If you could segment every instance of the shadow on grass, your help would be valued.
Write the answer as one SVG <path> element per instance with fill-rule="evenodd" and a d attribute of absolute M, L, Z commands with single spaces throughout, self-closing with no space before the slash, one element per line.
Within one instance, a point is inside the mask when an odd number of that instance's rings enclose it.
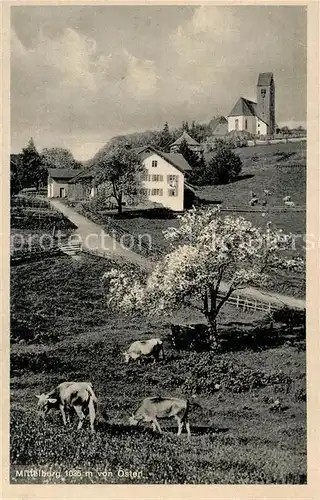
<path fill-rule="evenodd" d="M 143 434 L 155 437 L 161 436 L 161 434 L 152 430 L 151 425 L 146 423 L 135 426 L 131 426 L 128 424 L 110 424 L 107 422 L 99 422 L 96 428 L 98 432 L 105 432 L 109 434 L 117 436 L 124 435 L 139 435 Z M 229 428 L 221 428 L 203 425 L 204 426 L 195 426 L 190 423 L 191 431 L 191 435 L 213 435 L 225 433 L 229 431 Z M 160 424 L 162 428 L 163 434 L 177 434 L 178 425 L 167 426 Z M 187 434 L 185 428 L 183 430 L 183 434 Z"/>
<path fill-rule="evenodd" d="M 234 179 L 230 181 L 230 185 L 232 182 L 232 184 L 237 182 L 240 181 L 250 179 L 254 177 L 256 175 L 252 174 L 243 174 L 245 175 L 240 175 L 238 176 Z"/>

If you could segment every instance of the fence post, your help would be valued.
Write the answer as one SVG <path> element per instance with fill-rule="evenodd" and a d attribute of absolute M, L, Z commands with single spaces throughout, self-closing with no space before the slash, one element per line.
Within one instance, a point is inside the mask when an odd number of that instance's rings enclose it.
<path fill-rule="evenodd" d="M 239 308 L 239 302 L 240 298 L 238 293 L 237 298 L 236 307 Z"/>

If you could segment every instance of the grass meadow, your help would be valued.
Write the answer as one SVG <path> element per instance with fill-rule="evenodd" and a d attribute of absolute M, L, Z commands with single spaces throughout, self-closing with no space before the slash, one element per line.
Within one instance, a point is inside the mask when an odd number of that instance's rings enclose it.
<path fill-rule="evenodd" d="M 305 349 L 302 343 L 280 344 L 267 349 L 227 350 L 218 354 L 174 351 L 165 339 L 171 322 L 202 322 L 203 318 L 191 310 L 182 310 L 173 317 L 143 318 L 120 316 L 108 307 L 101 279 L 103 273 L 112 263 L 84 255 L 79 262 L 66 256 L 11 267 L 11 441 L 11 483 L 82 483 L 237 484 L 306 484 L 306 426 Z M 69 429 L 63 428 L 59 412 L 50 412 L 45 423 L 39 420 L 36 411 L 36 394 L 49 390 L 63 380 L 91 380 L 99 401 L 96 434 L 91 436 L 87 427 L 77 432 L 75 420 Z M 192 435 L 189 442 L 185 433 L 178 438 L 174 421 L 162 425 L 165 434 L 156 436 L 147 427 L 129 428 L 128 417 L 144 397 L 154 395 L 173 395 L 189 397 L 193 394 L 201 407 L 192 407 L 190 417 Z M 156 364 L 124 365 L 121 353 L 133 340 L 156 335 L 164 339 L 166 359 Z M 220 316 L 221 325 L 236 321 L 249 325 L 259 318 L 258 313 L 244 313 L 227 305 Z M 43 477 L 22 477 L 23 471 L 41 469 Z M 222 386 L 218 392 L 213 389 L 218 382 Z M 274 410 L 273 403 L 277 400 L 281 403 Z"/>

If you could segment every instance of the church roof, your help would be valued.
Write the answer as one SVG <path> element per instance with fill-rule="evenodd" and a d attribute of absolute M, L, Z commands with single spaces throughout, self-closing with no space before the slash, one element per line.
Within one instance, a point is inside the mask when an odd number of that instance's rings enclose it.
<path fill-rule="evenodd" d="M 257 104 L 254 102 L 249 100 L 242 97 L 239 98 L 239 99 L 228 116 L 257 116 L 256 111 Z"/>
<path fill-rule="evenodd" d="M 257 86 L 268 86 L 270 85 L 273 78 L 273 73 L 269 72 L 267 73 L 261 73 L 259 74 Z"/>
<path fill-rule="evenodd" d="M 195 146 L 199 146 L 199 143 L 195 140 L 185 131 L 183 133 L 171 146 L 180 145 L 184 140 L 186 141 L 188 145 Z"/>

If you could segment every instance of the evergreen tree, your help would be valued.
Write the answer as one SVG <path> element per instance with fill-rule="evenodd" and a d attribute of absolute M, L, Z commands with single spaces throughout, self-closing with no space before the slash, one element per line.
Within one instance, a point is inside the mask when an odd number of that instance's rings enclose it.
<path fill-rule="evenodd" d="M 36 148 L 34 143 L 33 138 L 30 138 L 28 145 L 22 150 L 21 161 L 21 167 L 22 173 L 21 177 L 22 187 L 34 187 L 38 190 L 40 186 L 46 182 L 47 178 L 47 168 L 43 165 L 41 156 L 38 152 Z"/>
<path fill-rule="evenodd" d="M 191 183 L 200 184 L 202 183 L 202 178 L 204 174 L 202 169 L 205 169 L 205 163 L 204 159 L 203 154 L 200 156 L 189 148 L 186 140 L 184 139 L 181 143 L 179 148 L 180 152 L 184 157 L 192 169 L 188 177 Z"/>
<path fill-rule="evenodd" d="M 192 184 L 199 185 L 204 185 L 206 184 L 207 174 L 207 167 L 203 152 L 202 150 L 200 154 L 201 155 L 196 155 L 197 157 L 197 161 L 195 162 L 191 173 L 189 174 L 188 179 Z M 191 153 L 196 154 L 191 151 Z"/>
<path fill-rule="evenodd" d="M 172 136 L 167 122 L 165 122 L 163 129 L 161 132 L 160 136 L 159 145 L 158 147 L 164 152 L 169 152 L 170 150 L 170 146 L 173 141 L 172 140 Z"/>
<path fill-rule="evenodd" d="M 186 122 L 182 122 L 182 131 L 190 132 L 189 131 L 189 125 L 187 120 Z"/>
<path fill-rule="evenodd" d="M 13 196 L 19 193 L 19 191 L 23 188 L 22 181 L 22 172 L 20 155 L 11 155 L 10 162 L 10 186 L 11 196 Z"/>
<path fill-rule="evenodd" d="M 198 133 L 197 135 L 197 129 L 195 121 L 193 119 L 190 132 L 191 137 L 195 139 L 195 140 L 199 140 L 197 138 Z"/>
<path fill-rule="evenodd" d="M 234 179 L 240 174 L 242 167 L 242 162 L 239 156 L 232 151 L 232 146 L 224 140 L 219 139 L 215 141 L 214 151 L 214 155 L 210 161 L 206 170 L 206 184 L 224 184 L 228 183 Z"/>

